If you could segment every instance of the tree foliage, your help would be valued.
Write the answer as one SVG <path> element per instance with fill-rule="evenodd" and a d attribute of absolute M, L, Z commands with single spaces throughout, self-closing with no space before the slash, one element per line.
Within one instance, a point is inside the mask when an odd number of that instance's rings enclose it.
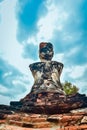
<path fill-rule="evenodd" d="M 66 95 L 70 95 L 75 94 L 79 91 L 78 90 L 77 86 L 76 86 L 71 83 L 67 81 L 66 80 L 64 84 L 63 82 L 63 88 L 66 94 Z"/>

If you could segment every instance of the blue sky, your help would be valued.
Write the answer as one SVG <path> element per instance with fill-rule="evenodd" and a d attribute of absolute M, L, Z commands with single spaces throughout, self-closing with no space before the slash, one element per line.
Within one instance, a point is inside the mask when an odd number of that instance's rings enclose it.
<path fill-rule="evenodd" d="M 8 104 L 12 100 L 19 100 L 19 99 L 24 97 L 30 90 L 33 84 L 33 78 L 31 73 L 28 67 L 30 65 L 29 64 L 40 61 L 38 57 L 38 47 L 40 42 L 44 41 L 53 43 L 55 54 L 53 58 L 53 60 L 55 60 L 63 63 L 64 64 L 64 68 L 61 77 L 61 82 L 64 82 L 66 80 L 71 82 L 77 86 L 78 86 L 79 90 L 80 93 L 84 93 L 87 94 L 87 22 L 87 0 L 53 0 L 16 0 L 12 1 L 8 0 L 0 0 L 0 103 Z"/>

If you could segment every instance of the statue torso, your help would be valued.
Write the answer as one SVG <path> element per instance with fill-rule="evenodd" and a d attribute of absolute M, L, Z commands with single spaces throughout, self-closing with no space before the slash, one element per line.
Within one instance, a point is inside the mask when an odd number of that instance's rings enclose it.
<path fill-rule="evenodd" d="M 49 61 L 45 62 L 40 62 L 34 63 L 29 66 L 34 78 L 34 84 L 32 90 L 36 91 L 34 90 L 36 89 L 37 90 L 38 87 L 38 90 L 44 90 L 42 89 L 47 90 L 57 90 L 57 88 L 60 89 L 58 88 L 62 89 L 59 87 L 63 87 L 61 86 L 60 85 L 60 75 L 63 68 L 63 64 L 59 62 L 53 61 Z"/>

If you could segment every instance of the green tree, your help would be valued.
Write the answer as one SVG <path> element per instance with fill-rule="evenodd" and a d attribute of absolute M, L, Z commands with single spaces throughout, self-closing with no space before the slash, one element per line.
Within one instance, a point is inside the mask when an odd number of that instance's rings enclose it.
<path fill-rule="evenodd" d="M 70 95 L 75 94 L 78 92 L 78 88 L 74 85 L 71 83 L 67 81 L 64 81 L 66 82 L 62 84 L 63 86 L 64 92 L 65 90 L 66 95 Z"/>

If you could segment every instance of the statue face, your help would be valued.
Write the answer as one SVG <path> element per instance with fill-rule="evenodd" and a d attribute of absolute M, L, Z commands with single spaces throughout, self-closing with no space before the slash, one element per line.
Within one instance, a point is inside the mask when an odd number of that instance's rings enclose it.
<path fill-rule="evenodd" d="M 39 56 L 41 60 L 51 60 L 53 56 L 54 52 L 53 51 L 53 45 L 51 43 L 43 42 L 41 44 L 40 42 L 39 51 Z"/>

